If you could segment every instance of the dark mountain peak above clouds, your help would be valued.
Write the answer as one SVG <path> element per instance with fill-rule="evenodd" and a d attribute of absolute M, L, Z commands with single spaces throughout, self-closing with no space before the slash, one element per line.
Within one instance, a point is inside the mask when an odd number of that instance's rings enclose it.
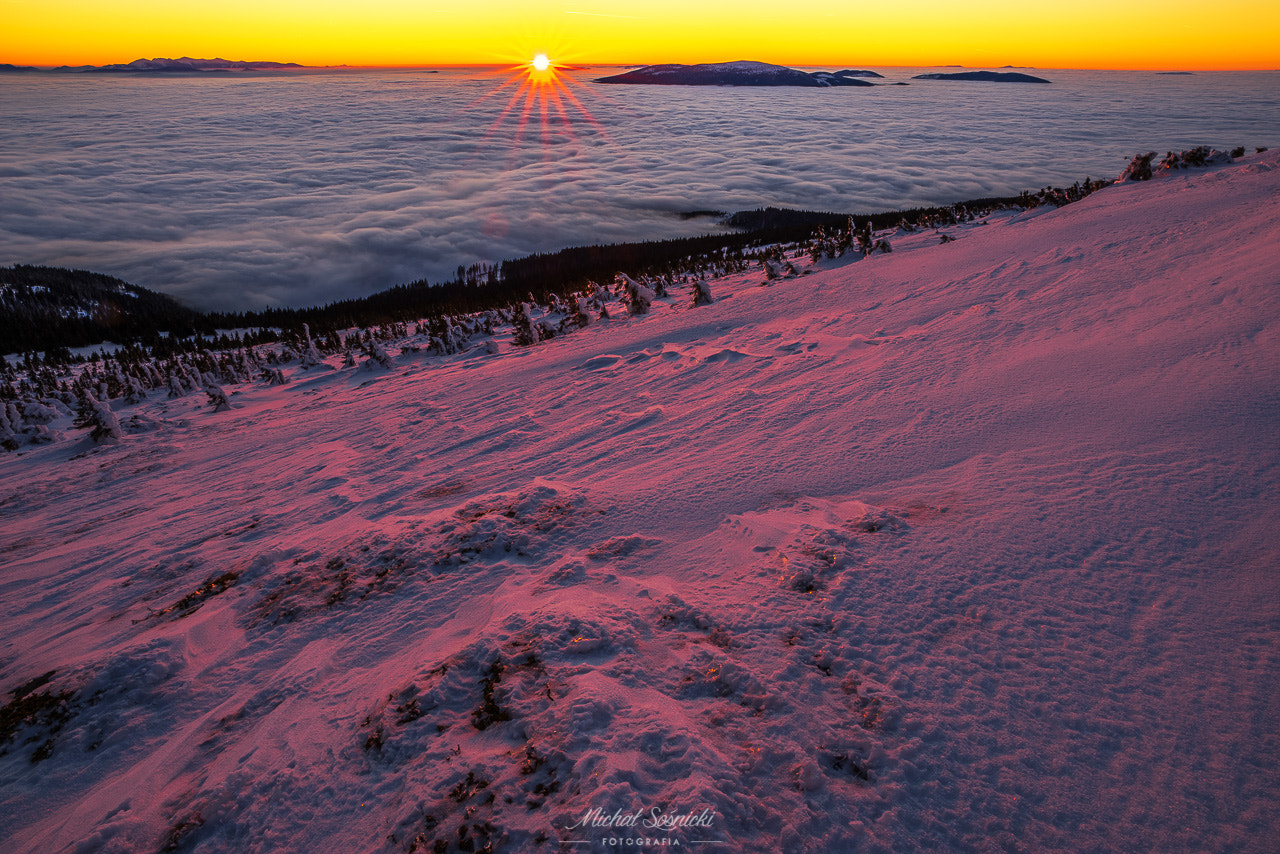
<path fill-rule="evenodd" d="M 809 73 L 783 66 L 753 61 L 687 65 L 681 64 L 652 65 L 617 75 L 596 79 L 598 83 L 649 85 L 763 86 L 833 87 L 842 86 L 866 86 L 875 85 L 856 77 L 868 76 L 875 73 L 850 71 Z"/>
<path fill-rule="evenodd" d="M 28 72 L 37 71 L 37 68 L 29 66 L 20 66 L 7 63 L 0 63 L 0 73 Z"/>
<path fill-rule="evenodd" d="M 1051 81 L 1031 75 L 1015 72 L 977 71 L 968 71 L 953 73 L 940 73 L 936 72 L 917 75 L 911 79 L 928 80 L 948 80 L 994 82 L 1023 83 L 1050 83 Z"/>
<path fill-rule="evenodd" d="M 56 71 L 96 73 L 196 73 L 252 71 L 303 68 L 300 64 L 269 61 L 235 61 L 218 58 L 210 59 L 200 59 L 188 57 L 182 57 L 177 59 L 166 58 L 138 59 L 128 63 L 121 63 L 98 66 L 59 67 Z"/>

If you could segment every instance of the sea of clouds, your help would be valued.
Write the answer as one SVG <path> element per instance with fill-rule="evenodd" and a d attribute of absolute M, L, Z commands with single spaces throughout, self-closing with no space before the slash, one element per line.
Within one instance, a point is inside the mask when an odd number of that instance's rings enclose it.
<path fill-rule="evenodd" d="M 582 244 L 666 238 L 720 230 L 712 218 L 681 218 L 681 212 L 779 206 L 862 213 L 1006 194 L 1085 178 L 1114 177 L 1138 151 L 1280 144 L 1280 73 L 1038 72 L 1054 85 L 911 81 L 911 85 L 823 90 L 600 86 L 590 81 L 608 71 L 587 69 L 565 76 L 569 96 L 543 105 L 496 72 L 351 71 L 237 78 L 11 74 L 0 80 L 0 264 L 29 263 L 93 269 L 165 292 L 203 310 L 313 305 L 369 293 L 411 280 L 449 280 L 457 267 Z M 906 81 L 918 70 L 881 69 L 889 82 Z"/>

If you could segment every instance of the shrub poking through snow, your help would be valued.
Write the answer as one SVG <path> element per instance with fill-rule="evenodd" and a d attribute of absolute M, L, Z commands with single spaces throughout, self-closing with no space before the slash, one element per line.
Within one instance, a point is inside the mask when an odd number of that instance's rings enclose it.
<path fill-rule="evenodd" d="M 1169 171 L 1177 169 L 1200 168 L 1233 162 L 1231 156 L 1206 146 L 1201 146 L 1178 153 L 1168 152 L 1158 168 L 1163 171 Z"/>
<path fill-rule="evenodd" d="M 65 724 L 69 721 L 74 710 L 75 693 L 70 691 L 51 693 L 48 689 L 36 693 L 51 681 L 56 671 L 49 672 L 32 679 L 10 692 L 13 699 L 0 708 L 0 756 L 8 754 L 10 742 L 15 742 L 19 733 L 25 730 L 32 734 L 21 743 L 44 740 L 33 752 L 30 758 L 32 764 L 38 763 L 52 755 L 55 740 Z"/>
<path fill-rule="evenodd" d="M 1200 168 L 1233 162 L 1233 156 L 1204 145 L 1178 153 L 1168 152 L 1153 172 L 1152 162 L 1156 156 L 1155 152 L 1135 156 L 1116 181 L 1118 183 L 1134 180 L 1150 180 L 1156 173 L 1192 168 Z"/>
<path fill-rule="evenodd" d="M 495 694 L 497 685 L 501 682 L 504 666 L 500 658 L 493 662 L 485 677 L 481 680 L 482 698 L 480 706 L 471 713 L 472 725 L 478 730 L 483 731 L 495 723 L 510 720 L 510 714 L 498 705 Z"/>

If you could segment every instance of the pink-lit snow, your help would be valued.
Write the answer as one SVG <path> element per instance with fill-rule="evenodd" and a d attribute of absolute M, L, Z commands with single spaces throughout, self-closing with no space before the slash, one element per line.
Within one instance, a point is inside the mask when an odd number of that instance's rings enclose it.
<path fill-rule="evenodd" d="M 25 696 L 64 697 L 57 709 L 20 728 L 0 760 L 0 849 L 7 851 L 632 851 L 660 847 L 694 851 L 1270 851 L 1280 833 L 1280 151 L 1226 165 L 1113 186 L 1065 208 L 998 214 L 983 224 L 892 237 L 892 254 L 821 262 L 811 275 L 767 283 L 759 271 L 711 280 L 712 305 L 693 307 L 687 286 L 626 320 L 624 314 L 530 348 L 498 343 L 445 358 L 391 348 L 392 367 L 286 366 L 289 384 L 226 386 L 232 409 L 214 413 L 201 396 L 114 407 L 122 422 L 138 413 L 155 428 L 98 446 L 65 423 L 66 440 L 0 458 L 0 691 L 57 671 Z"/>

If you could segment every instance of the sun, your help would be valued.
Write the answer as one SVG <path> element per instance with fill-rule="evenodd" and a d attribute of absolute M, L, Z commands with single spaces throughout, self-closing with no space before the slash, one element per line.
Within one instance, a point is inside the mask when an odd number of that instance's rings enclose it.
<path fill-rule="evenodd" d="M 506 94 L 507 101 L 484 135 L 486 140 L 498 133 L 500 128 L 510 120 L 516 125 L 512 137 L 513 150 L 519 147 L 520 139 L 531 129 L 541 134 L 544 158 L 551 161 L 555 144 L 566 141 L 577 142 L 579 125 L 585 123 L 608 141 L 608 133 L 573 91 L 577 84 L 574 73 L 583 69 L 564 62 L 551 60 L 546 52 L 540 52 L 510 67 L 494 70 L 490 75 L 501 80 L 500 84 L 476 98 L 469 107 Z M 530 55 L 522 50 L 511 54 L 512 58 Z"/>

